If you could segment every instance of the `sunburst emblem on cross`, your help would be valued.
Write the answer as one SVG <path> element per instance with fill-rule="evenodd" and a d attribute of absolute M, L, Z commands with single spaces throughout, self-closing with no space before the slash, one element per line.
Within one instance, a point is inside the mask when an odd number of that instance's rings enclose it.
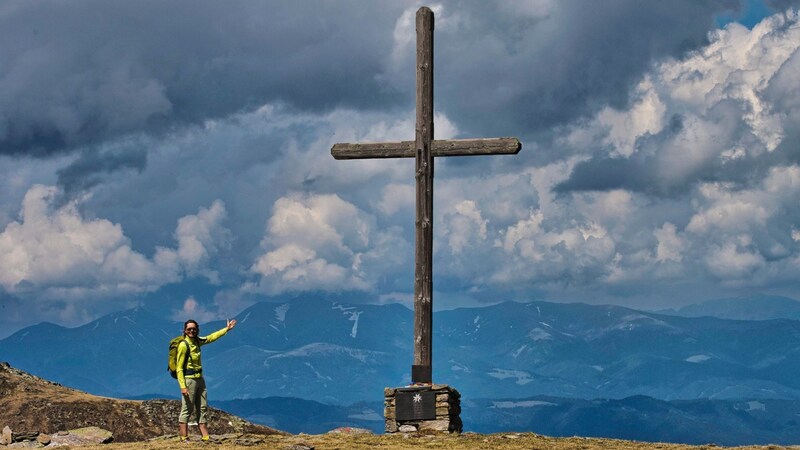
<path fill-rule="evenodd" d="M 422 401 L 422 397 L 421 394 L 418 393 L 414 395 L 413 399 L 414 403 L 419 403 Z"/>

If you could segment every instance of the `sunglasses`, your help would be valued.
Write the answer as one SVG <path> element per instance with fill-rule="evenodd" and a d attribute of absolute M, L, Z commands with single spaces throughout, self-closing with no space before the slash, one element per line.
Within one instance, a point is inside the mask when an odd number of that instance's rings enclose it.
<path fill-rule="evenodd" d="M 186 328 L 186 332 L 197 332 L 198 330 L 198 328 Z"/>

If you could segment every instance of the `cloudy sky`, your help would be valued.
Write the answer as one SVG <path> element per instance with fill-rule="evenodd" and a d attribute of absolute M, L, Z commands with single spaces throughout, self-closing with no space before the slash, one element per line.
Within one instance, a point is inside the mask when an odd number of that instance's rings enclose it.
<path fill-rule="evenodd" d="M 418 1 L 70 1 L 4 0 L 0 10 L 0 338 L 40 320 L 75 326 L 109 312 L 142 305 L 169 318 L 206 320 L 234 315 L 253 302 L 323 296 L 350 302 L 409 303 L 413 292 L 414 189 L 413 160 L 336 161 L 329 155 L 333 143 L 414 139 L 414 16 Z M 524 144 L 520 155 L 437 159 L 435 202 L 435 308 L 442 309 L 508 300 L 580 301 L 662 309 L 712 298 L 768 293 L 800 298 L 800 24 L 794 1 L 728 0 L 711 1 L 547 0 L 488 2 L 474 0 L 429 2 L 436 15 L 435 64 L 435 138 L 517 136 Z"/>

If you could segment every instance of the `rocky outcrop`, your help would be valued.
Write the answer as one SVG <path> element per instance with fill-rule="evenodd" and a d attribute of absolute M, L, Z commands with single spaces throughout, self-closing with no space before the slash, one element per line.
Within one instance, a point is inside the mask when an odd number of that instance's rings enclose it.
<path fill-rule="evenodd" d="M 66 431 L 59 431 L 52 436 L 38 431 L 24 431 L 14 432 L 7 425 L 3 430 L 3 438 L 0 444 L 6 448 L 36 448 L 73 447 L 77 446 L 101 444 L 109 443 L 113 441 L 113 434 L 109 431 L 96 427 L 88 427 Z"/>
<path fill-rule="evenodd" d="M 6 363 L 0 363 L 0 398 L 3 406 L 0 410 L 0 426 L 7 426 L 12 430 L 31 430 L 50 435 L 54 438 L 59 431 L 74 430 L 89 427 L 97 427 L 112 432 L 116 442 L 144 441 L 153 437 L 177 433 L 177 420 L 181 403 L 177 400 L 150 400 L 142 401 L 122 400 L 95 396 L 47 381 L 11 367 Z M 208 428 L 213 433 L 234 433 L 259 435 L 286 434 L 271 428 L 254 424 L 215 408 L 208 408 Z"/>

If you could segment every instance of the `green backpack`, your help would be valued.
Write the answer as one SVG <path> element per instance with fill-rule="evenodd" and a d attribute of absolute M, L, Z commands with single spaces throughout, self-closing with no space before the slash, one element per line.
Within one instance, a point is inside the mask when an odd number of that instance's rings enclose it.
<path fill-rule="evenodd" d="M 171 376 L 177 379 L 177 359 L 178 347 L 182 342 L 185 343 L 185 336 L 181 335 L 183 336 L 176 337 L 171 340 L 169 344 L 169 351 L 168 370 Z M 185 359 L 183 368 L 185 372 L 188 363 L 189 357 L 188 353 L 189 351 L 188 343 L 186 343 L 187 347 L 187 358 Z"/>

